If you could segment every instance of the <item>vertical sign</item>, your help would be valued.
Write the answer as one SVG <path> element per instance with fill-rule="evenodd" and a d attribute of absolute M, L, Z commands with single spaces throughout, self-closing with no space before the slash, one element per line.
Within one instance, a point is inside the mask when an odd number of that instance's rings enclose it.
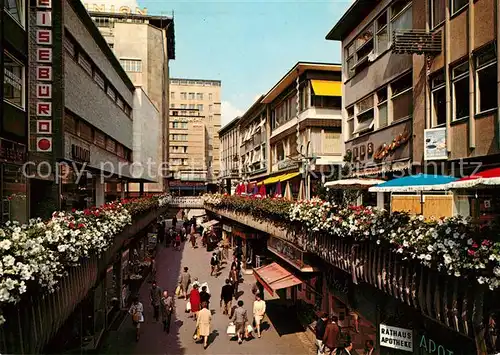
<path fill-rule="evenodd" d="M 52 91 L 53 69 L 52 65 L 53 57 L 53 42 L 52 19 L 52 0 L 36 0 L 36 21 L 34 31 L 36 47 L 35 56 L 36 84 L 36 102 L 35 106 L 36 126 L 36 130 L 32 133 L 36 139 L 36 152 L 52 152 L 52 120 L 53 116 L 52 105 Z"/>

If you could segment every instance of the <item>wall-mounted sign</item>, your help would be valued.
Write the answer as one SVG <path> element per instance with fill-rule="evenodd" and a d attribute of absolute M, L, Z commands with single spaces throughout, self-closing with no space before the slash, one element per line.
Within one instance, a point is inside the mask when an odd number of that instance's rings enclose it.
<path fill-rule="evenodd" d="M 132 13 L 140 15 L 147 15 L 147 8 L 142 9 L 138 7 L 134 9 L 128 6 L 120 6 L 110 5 L 106 6 L 106 4 L 88 3 L 83 4 L 89 12 L 96 12 L 111 13 L 132 14 Z"/>
<path fill-rule="evenodd" d="M 32 141 L 36 142 L 36 146 L 29 149 L 39 152 L 52 152 L 52 63 L 53 57 L 52 4 L 51 0 L 35 0 L 35 6 L 34 11 L 36 15 L 31 27 L 33 32 L 36 49 L 34 52 L 35 56 L 35 70 L 36 74 L 35 79 L 36 81 L 35 90 L 36 103 L 35 116 L 30 119 L 36 121 L 30 127 L 30 133 L 33 138 Z"/>
<path fill-rule="evenodd" d="M 371 142 L 367 144 L 367 153 L 369 156 L 373 155 L 374 151 L 374 147 L 373 142 L 372 144 Z"/>
<path fill-rule="evenodd" d="M 229 233 L 233 232 L 232 231 L 232 227 L 228 225 L 224 224 L 223 225 L 223 230 Z"/>
<path fill-rule="evenodd" d="M 71 153 L 72 159 L 76 161 L 85 162 L 89 163 L 90 161 L 90 150 L 84 148 L 74 144 L 72 144 L 71 147 Z"/>
<path fill-rule="evenodd" d="M 411 352 L 413 352 L 413 330 L 409 329 L 402 328 L 390 326 L 384 324 L 380 324 L 379 331 L 380 329 L 380 346 Z"/>
<path fill-rule="evenodd" d="M 295 266 L 300 270 L 304 265 L 303 259 L 304 259 L 303 251 L 289 243 L 279 238 L 273 237 L 275 236 L 270 236 L 268 242 L 268 250 L 276 254 L 285 258 L 289 262 Z"/>
<path fill-rule="evenodd" d="M 436 343 L 433 339 L 427 338 L 423 334 L 420 339 L 419 346 L 420 349 L 422 353 L 428 355 L 426 354 L 445 355 L 453 355 L 455 352 L 446 348 L 442 345 L 438 343 Z"/>
<path fill-rule="evenodd" d="M 441 128 L 427 129 L 424 132 L 424 160 L 437 160 L 448 159 L 447 145 L 446 140 L 446 126 Z"/>

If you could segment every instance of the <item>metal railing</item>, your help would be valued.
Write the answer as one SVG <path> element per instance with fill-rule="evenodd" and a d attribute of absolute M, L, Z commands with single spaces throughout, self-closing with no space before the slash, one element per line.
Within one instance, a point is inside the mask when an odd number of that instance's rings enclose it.
<path fill-rule="evenodd" d="M 183 208 L 203 208 L 203 201 L 202 197 L 196 196 L 179 196 L 177 197 L 173 197 L 170 203 L 171 206 Z"/>

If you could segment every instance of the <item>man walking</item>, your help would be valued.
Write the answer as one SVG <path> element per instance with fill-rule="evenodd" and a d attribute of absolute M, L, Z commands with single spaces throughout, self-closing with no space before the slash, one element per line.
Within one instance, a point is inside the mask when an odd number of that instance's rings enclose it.
<path fill-rule="evenodd" d="M 209 303 L 211 295 L 207 292 L 207 286 L 202 286 L 202 290 L 200 293 L 200 301 L 201 303 L 205 302 L 207 306 L 208 309 L 209 307 Z"/>
<path fill-rule="evenodd" d="M 259 293 L 256 293 L 256 298 L 253 305 L 253 315 L 255 324 L 257 331 L 258 338 L 261 338 L 260 326 L 266 311 L 266 305 L 265 301 L 262 300 Z"/>
<path fill-rule="evenodd" d="M 233 293 L 233 288 L 229 279 L 225 279 L 225 284 L 222 288 L 221 293 L 221 297 L 220 304 L 222 309 L 223 306 L 223 314 L 229 315 L 230 317 L 230 311 L 232 303 Z"/>
<path fill-rule="evenodd" d="M 152 281 L 152 286 L 150 292 L 150 298 L 154 311 L 154 317 L 157 322 L 159 319 L 160 304 L 162 296 L 162 292 L 160 288 L 157 285 L 156 281 Z"/>
<path fill-rule="evenodd" d="M 216 278 L 218 274 L 218 266 L 219 262 L 217 254 L 214 252 L 211 258 L 210 265 L 211 263 L 211 276 L 215 275 L 213 274 L 215 273 Z"/>
<path fill-rule="evenodd" d="M 164 291 L 163 296 L 161 300 L 161 311 L 163 326 L 163 331 L 167 333 L 168 334 L 170 330 L 170 327 L 172 314 L 174 310 L 174 301 L 172 297 L 168 295 L 168 291 Z"/>
<path fill-rule="evenodd" d="M 335 354 L 335 350 L 339 347 L 338 346 L 340 335 L 340 329 L 337 324 L 338 320 L 338 316 L 331 316 L 331 322 L 327 324 L 323 338 L 323 343 L 325 347 L 325 353 L 327 349 L 329 350 L 328 354 Z"/>
<path fill-rule="evenodd" d="M 187 299 L 188 295 L 188 289 L 189 285 L 191 282 L 191 277 L 188 271 L 188 267 L 184 267 L 184 270 L 180 276 L 179 280 L 179 284 L 181 289 L 181 298 Z"/>
<path fill-rule="evenodd" d="M 239 306 L 235 309 L 234 313 L 233 318 L 238 338 L 238 343 L 241 344 L 243 340 L 243 336 L 246 332 L 245 326 L 247 321 L 248 321 L 247 313 L 246 309 L 243 308 L 244 303 L 240 300 L 237 304 Z"/>
<path fill-rule="evenodd" d="M 316 343 L 316 344 L 318 348 L 317 355 L 322 355 L 324 354 L 324 350 L 323 339 L 325 332 L 327 324 L 328 318 L 328 314 L 324 312 L 321 316 L 321 318 L 317 321 L 315 329 Z"/>

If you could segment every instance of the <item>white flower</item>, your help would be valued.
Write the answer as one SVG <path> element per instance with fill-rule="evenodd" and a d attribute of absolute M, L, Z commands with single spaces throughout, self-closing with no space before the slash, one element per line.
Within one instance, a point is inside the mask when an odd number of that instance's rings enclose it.
<path fill-rule="evenodd" d="M 9 250 L 12 244 L 13 243 L 9 240 L 7 239 L 3 239 L 5 240 L 0 241 L 0 249 L 7 250 Z"/>

